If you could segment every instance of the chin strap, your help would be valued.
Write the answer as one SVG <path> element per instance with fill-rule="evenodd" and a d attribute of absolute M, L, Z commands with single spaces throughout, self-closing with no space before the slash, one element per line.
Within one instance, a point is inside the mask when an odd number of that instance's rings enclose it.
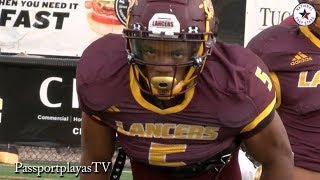
<path fill-rule="evenodd" d="M 122 147 L 119 147 L 118 150 L 118 154 L 112 170 L 111 175 L 109 180 L 119 180 L 123 169 L 125 164 L 126 158 L 126 154 Z"/>

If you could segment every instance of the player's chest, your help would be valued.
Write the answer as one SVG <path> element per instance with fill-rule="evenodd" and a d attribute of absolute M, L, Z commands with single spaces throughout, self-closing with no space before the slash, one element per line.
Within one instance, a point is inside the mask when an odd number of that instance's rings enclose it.
<path fill-rule="evenodd" d="M 282 88 L 289 89 L 295 93 L 299 92 L 300 93 L 304 93 L 304 92 L 308 93 L 313 91 L 320 87 L 320 52 L 318 48 L 309 45 L 307 49 L 297 50 L 291 53 L 279 58 L 278 65 L 275 63 L 270 65 L 276 68 L 276 73 L 279 79 L 281 84 L 280 84 Z"/>
<path fill-rule="evenodd" d="M 306 68 L 300 71 L 286 72 L 281 72 L 277 73 L 278 78 L 280 83 L 281 95 L 281 100 L 282 104 L 288 107 L 292 107 L 293 110 L 302 113 L 310 112 L 320 109 L 320 69 Z"/>
<path fill-rule="evenodd" d="M 177 110 L 177 112 L 172 112 L 168 111 L 163 114 L 157 113 L 144 108 L 135 103 L 128 103 L 121 105 L 117 106 L 118 112 L 111 112 L 111 111 L 103 113 L 104 117 L 103 120 L 114 127 L 119 131 L 127 135 L 146 137 L 156 136 L 162 137 L 173 136 L 185 134 L 189 134 L 193 132 L 197 132 L 199 136 L 211 136 L 207 138 L 213 138 L 213 134 L 211 133 L 219 129 L 222 125 L 219 121 L 218 114 L 214 111 L 210 112 L 204 109 L 198 107 L 193 109 L 188 107 L 181 110 Z M 175 109 L 170 109 L 173 111 Z"/>
<path fill-rule="evenodd" d="M 214 140 L 220 136 L 231 136 L 233 131 L 236 134 L 245 123 L 249 116 L 251 116 L 250 111 L 246 108 L 247 104 L 237 103 L 233 101 L 229 102 L 226 98 L 220 101 L 219 98 L 203 100 L 201 96 L 195 96 L 187 106 L 181 109 L 173 109 L 178 107 L 174 107 L 163 114 L 145 108 L 135 101 L 128 100 L 124 103 L 120 103 L 109 108 L 108 108 L 102 113 L 103 121 L 116 129 L 118 133 L 121 133 L 127 136 L 134 136 L 148 138 L 181 139 L 190 140 L 194 139 L 201 140 Z"/>
<path fill-rule="evenodd" d="M 216 140 L 217 138 L 233 136 L 239 132 L 240 128 L 235 128 L 229 127 L 224 124 L 213 114 L 201 114 L 201 111 L 197 113 L 181 113 L 169 115 L 161 115 L 149 112 L 142 111 L 139 113 L 128 113 L 110 114 L 104 119 L 106 123 L 112 126 L 117 132 L 122 134 L 126 136 L 134 137 L 138 137 L 152 139 L 166 139 L 189 140 Z"/>

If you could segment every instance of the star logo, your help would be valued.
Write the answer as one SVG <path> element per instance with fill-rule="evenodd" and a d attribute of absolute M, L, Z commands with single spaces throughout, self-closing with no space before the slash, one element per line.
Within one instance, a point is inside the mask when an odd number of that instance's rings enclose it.
<path fill-rule="evenodd" d="M 315 22 L 316 16 L 316 12 L 315 7 L 308 3 L 301 3 L 294 8 L 293 13 L 293 17 L 295 21 L 298 25 L 304 26 L 308 26 Z"/>
<path fill-rule="evenodd" d="M 303 19 L 304 18 L 309 19 L 309 17 L 307 17 L 311 14 L 307 12 L 305 8 L 304 11 L 301 13 L 300 13 Z"/>

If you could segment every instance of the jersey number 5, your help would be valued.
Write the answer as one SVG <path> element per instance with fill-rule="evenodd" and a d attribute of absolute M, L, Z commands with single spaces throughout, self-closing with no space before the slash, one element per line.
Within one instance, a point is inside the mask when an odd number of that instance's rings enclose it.
<path fill-rule="evenodd" d="M 149 151 L 149 163 L 153 165 L 161 166 L 174 167 L 186 165 L 184 162 L 166 162 L 166 158 L 167 154 L 169 154 L 185 152 L 187 145 L 185 144 L 167 144 L 151 143 L 151 145 Z"/>
<path fill-rule="evenodd" d="M 270 78 L 266 73 L 262 72 L 262 71 L 258 66 L 255 73 L 255 74 L 265 85 L 267 82 L 268 90 L 271 91 L 272 87 L 272 82 Z"/>

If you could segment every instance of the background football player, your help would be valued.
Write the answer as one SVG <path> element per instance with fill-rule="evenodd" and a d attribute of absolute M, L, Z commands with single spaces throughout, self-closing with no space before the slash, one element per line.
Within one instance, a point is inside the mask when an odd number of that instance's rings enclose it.
<path fill-rule="evenodd" d="M 216 41 L 213 35 L 214 27 L 214 11 L 210 0 L 131 0 L 127 25 L 123 32 L 123 38 L 113 34 L 109 34 L 92 43 L 84 52 L 77 68 L 77 90 L 82 111 L 82 149 L 81 164 L 89 166 L 95 161 L 110 161 L 114 153 L 115 133 L 117 132 L 120 145 L 130 158 L 133 177 L 138 180 L 183 179 L 218 179 L 241 180 L 238 160 L 239 143 L 244 143 L 249 153 L 264 166 L 261 179 L 279 180 L 292 179 L 293 159 L 287 135 L 279 116 L 274 109 L 276 100 L 274 88 L 269 77 L 268 69 L 256 55 L 238 45 L 231 45 Z M 80 179 L 104 179 L 109 174 L 102 173 L 82 173 Z"/>
<path fill-rule="evenodd" d="M 249 43 L 247 47 L 257 54 L 266 64 L 271 72 L 271 76 L 277 93 L 277 110 L 285 126 L 294 154 L 294 179 L 299 180 L 303 179 L 308 180 L 320 180 L 320 112 L 320 96 L 319 92 L 320 76 L 320 59 L 319 55 L 320 51 L 320 21 L 318 14 L 315 22 L 309 26 L 274 26 L 265 30 L 252 39 Z M 319 15 L 320 8 L 319 4 L 320 0 L 308 1 L 308 3 L 314 5 Z"/>

